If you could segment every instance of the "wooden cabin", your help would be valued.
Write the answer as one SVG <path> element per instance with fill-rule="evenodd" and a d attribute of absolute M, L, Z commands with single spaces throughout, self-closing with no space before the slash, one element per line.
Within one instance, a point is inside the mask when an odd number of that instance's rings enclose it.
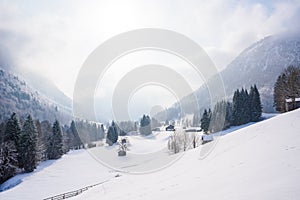
<path fill-rule="evenodd" d="M 170 125 L 166 127 L 166 131 L 175 131 L 175 129 L 174 125 Z"/>
<path fill-rule="evenodd" d="M 299 98 L 295 98 L 295 100 L 294 102 L 292 98 L 286 99 L 286 111 L 289 111 L 294 110 L 300 108 L 300 96 Z"/>

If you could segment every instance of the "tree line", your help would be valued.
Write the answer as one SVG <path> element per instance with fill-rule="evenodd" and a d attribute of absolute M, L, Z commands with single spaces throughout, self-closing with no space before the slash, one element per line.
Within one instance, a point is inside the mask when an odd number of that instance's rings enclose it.
<path fill-rule="evenodd" d="M 202 130 L 206 133 L 210 132 L 211 133 L 220 131 L 228 128 L 231 126 L 235 126 L 245 124 L 249 122 L 255 122 L 259 121 L 262 113 L 262 106 L 259 92 L 256 85 L 250 87 L 250 92 L 242 88 L 242 90 L 237 89 L 234 93 L 232 100 L 232 102 L 226 101 L 224 100 L 217 103 L 214 107 L 213 111 L 205 109 L 200 120 Z"/>
<path fill-rule="evenodd" d="M 151 119 L 150 116 L 144 114 L 141 119 L 139 125 L 138 122 L 130 121 L 123 121 L 116 123 L 118 122 L 112 121 L 111 123 L 108 127 L 106 138 L 106 143 L 111 146 L 112 145 L 118 141 L 118 137 L 127 135 L 128 132 L 135 131 L 139 131 L 141 135 L 148 135 L 152 133 L 152 128 L 155 128 L 160 126 L 159 122 L 154 118 Z"/>
<path fill-rule="evenodd" d="M 274 88 L 274 106 L 277 112 L 282 112 L 280 113 L 289 111 L 289 109 L 286 105 L 288 99 L 292 100 L 291 101 L 291 107 L 290 111 L 297 108 L 296 103 L 296 98 L 300 98 L 300 66 L 296 67 L 297 66 L 289 66 L 279 75 L 275 83 Z"/>
<path fill-rule="evenodd" d="M 39 162 L 52 159 L 59 159 L 62 155 L 66 153 L 71 149 L 80 149 L 85 147 L 84 144 L 104 138 L 104 129 L 103 125 L 100 125 L 81 120 L 71 122 L 70 126 L 64 125 L 62 127 L 57 119 L 53 124 L 48 121 L 33 120 L 30 114 L 25 120 L 20 120 L 14 112 L 10 117 L 10 118 L 0 124 L 0 184 L 18 173 L 25 172 L 32 172 L 37 166 Z"/>

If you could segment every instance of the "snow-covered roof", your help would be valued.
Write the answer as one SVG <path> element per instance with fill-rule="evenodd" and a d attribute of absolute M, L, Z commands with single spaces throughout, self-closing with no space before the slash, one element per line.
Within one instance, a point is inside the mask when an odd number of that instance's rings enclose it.
<path fill-rule="evenodd" d="M 292 102 L 292 98 L 288 98 L 290 99 L 286 99 L 287 104 L 288 103 Z M 296 102 L 300 101 L 300 97 L 296 98 L 295 99 Z"/>

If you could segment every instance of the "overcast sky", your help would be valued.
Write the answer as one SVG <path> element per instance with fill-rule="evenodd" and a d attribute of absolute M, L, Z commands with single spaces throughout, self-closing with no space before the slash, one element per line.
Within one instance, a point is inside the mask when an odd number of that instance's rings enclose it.
<path fill-rule="evenodd" d="M 66 94 L 72 98 L 73 89 L 77 74 L 82 64 L 90 53 L 103 42 L 113 36 L 126 31 L 139 28 L 162 28 L 172 30 L 183 34 L 195 41 L 206 51 L 216 65 L 218 69 L 222 69 L 244 49 L 253 43 L 269 35 L 299 29 L 300 5 L 300 0 L 275 1 L 249 0 L 200 0 L 181 1 L 173 0 L 151 0 L 121 1 L 103 0 L 98 1 L 82 0 L 53 0 L 49 1 L 29 0 L 25 1 L 21 0 L 0 0 L 0 42 L 1 64 L 13 66 L 20 71 L 33 71 L 51 80 Z M 194 83 L 195 88 L 198 85 Z"/>

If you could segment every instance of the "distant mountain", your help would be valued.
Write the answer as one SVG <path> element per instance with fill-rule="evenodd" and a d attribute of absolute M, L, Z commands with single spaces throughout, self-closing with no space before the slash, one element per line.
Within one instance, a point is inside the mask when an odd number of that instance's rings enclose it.
<path fill-rule="evenodd" d="M 54 83 L 46 78 L 41 76 L 41 75 L 30 72 L 31 73 L 22 73 L 22 76 L 25 78 L 26 82 L 40 93 L 44 95 L 49 99 L 59 105 L 66 108 L 67 109 L 71 110 L 72 106 L 72 100 L 68 97 L 59 89 L 57 87 Z"/>
<path fill-rule="evenodd" d="M 0 69 L 0 119 L 2 120 L 7 118 L 12 112 L 16 112 L 19 116 L 23 117 L 28 114 L 30 114 L 35 118 L 42 120 L 48 120 L 53 121 L 58 118 L 62 123 L 68 123 L 71 118 L 71 112 L 70 107 L 64 106 L 43 94 L 34 89 L 28 83 L 18 76 L 1 68 Z M 40 82 L 41 86 L 44 82 Z"/>
<path fill-rule="evenodd" d="M 231 98 L 235 90 L 243 87 L 244 88 L 249 89 L 250 85 L 256 84 L 260 92 L 263 106 L 263 112 L 275 112 L 273 105 L 273 86 L 279 74 L 289 65 L 300 65 L 300 35 L 278 35 L 276 36 L 269 36 L 257 42 L 246 49 L 227 66 L 220 74 L 223 80 L 227 98 Z M 209 93 L 206 85 L 202 85 L 198 90 L 184 98 L 180 102 L 181 106 L 183 105 L 188 106 L 193 98 L 191 95 L 196 95 L 201 102 L 198 102 L 200 106 L 200 113 L 205 108 L 210 107 L 210 102 Z M 174 104 L 169 110 L 168 114 L 169 118 L 176 118 L 177 114 L 179 111 L 179 104 Z M 191 114 L 196 111 L 191 107 L 186 114 Z M 216 77 L 209 79 L 209 83 L 213 83 Z"/>
<path fill-rule="evenodd" d="M 254 44 L 242 52 L 221 74 L 226 87 L 226 91 L 230 96 L 236 88 L 244 87 L 249 88 L 251 85 L 256 84 L 260 91 L 265 112 L 274 112 L 273 103 L 273 87 L 278 76 L 284 69 L 290 65 L 300 65 L 300 36 L 297 37 L 293 36 L 270 36 Z"/>

